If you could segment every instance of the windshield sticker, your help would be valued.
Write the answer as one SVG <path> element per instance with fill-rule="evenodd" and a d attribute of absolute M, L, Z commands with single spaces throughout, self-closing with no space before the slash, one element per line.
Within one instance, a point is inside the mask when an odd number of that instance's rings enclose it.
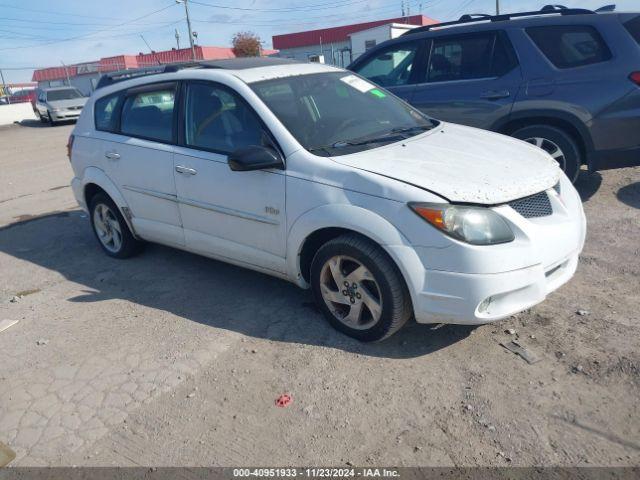
<path fill-rule="evenodd" d="M 341 81 L 358 90 L 359 91 L 364 93 L 375 88 L 375 86 L 364 80 L 354 75 L 348 75 L 339 79 L 342 80 Z"/>
<path fill-rule="evenodd" d="M 370 90 L 370 93 L 375 96 L 379 98 L 385 98 L 386 96 L 386 94 L 380 90 L 376 88 Z"/>

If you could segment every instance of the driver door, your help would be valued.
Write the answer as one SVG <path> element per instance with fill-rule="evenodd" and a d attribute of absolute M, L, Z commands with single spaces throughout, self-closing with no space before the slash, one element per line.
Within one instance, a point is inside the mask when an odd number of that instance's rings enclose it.
<path fill-rule="evenodd" d="M 228 155 L 237 149 L 269 143 L 270 136 L 257 114 L 237 93 L 225 86 L 211 82 L 192 81 L 184 84 L 179 143 L 174 155 L 175 181 L 180 212 L 184 228 L 186 246 L 191 250 L 206 255 L 277 272 L 285 272 L 285 174 L 283 170 L 233 171 L 228 166 Z"/>

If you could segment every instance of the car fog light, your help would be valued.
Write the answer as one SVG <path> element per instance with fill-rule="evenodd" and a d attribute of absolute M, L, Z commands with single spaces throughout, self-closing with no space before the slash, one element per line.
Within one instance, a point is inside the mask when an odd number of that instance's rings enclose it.
<path fill-rule="evenodd" d="M 488 298 L 482 301 L 478 307 L 478 312 L 481 313 L 487 313 L 493 299 L 492 297 L 488 297 Z"/>

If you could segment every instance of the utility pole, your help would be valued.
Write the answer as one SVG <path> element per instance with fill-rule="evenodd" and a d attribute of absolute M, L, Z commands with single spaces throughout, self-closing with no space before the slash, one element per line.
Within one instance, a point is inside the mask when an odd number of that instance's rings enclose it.
<path fill-rule="evenodd" d="M 6 95 L 7 99 L 7 103 L 10 104 L 10 96 L 8 91 L 7 88 L 2 70 L 0 70 L 0 77 L 2 81 L 4 95 Z"/>
<path fill-rule="evenodd" d="M 500 15 L 500 9 L 499 0 L 496 0 L 496 15 Z"/>
<path fill-rule="evenodd" d="M 179 51 L 180 47 L 180 35 L 177 28 L 175 30 L 175 36 L 177 44 L 177 48 Z"/>
<path fill-rule="evenodd" d="M 61 63 L 64 69 L 65 69 L 65 73 L 67 81 L 67 83 L 70 87 L 70 80 L 69 73 L 67 67 L 61 59 Z"/>
<path fill-rule="evenodd" d="M 195 61 L 196 59 L 196 54 L 192 29 L 191 24 L 189 11 L 188 4 L 188 0 L 174 0 L 178 3 L 183 3 L 185 7 L 186 18 L 188 30 L 189 39 L 192 55 L 192 60 Z"/>

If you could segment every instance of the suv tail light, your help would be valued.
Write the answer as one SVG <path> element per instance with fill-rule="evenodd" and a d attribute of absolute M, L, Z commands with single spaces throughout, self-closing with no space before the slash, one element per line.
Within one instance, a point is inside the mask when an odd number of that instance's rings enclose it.
<path fill-rule="evenodd" d="M 636 85 L 640 86 L 640 71 L 635 71 L 637 72 L 632 72 L 629 76 L 630 80 L 636 84 Z"/>
<path fill-rule="evenodd" d="M 67 150 L 67 154 L 69 161 L 71 161 L 72 151 L 74 140 L 74 136 L 75 135 L 71 134 L 68 139 L 67 145 L 66 146 Z"/>

